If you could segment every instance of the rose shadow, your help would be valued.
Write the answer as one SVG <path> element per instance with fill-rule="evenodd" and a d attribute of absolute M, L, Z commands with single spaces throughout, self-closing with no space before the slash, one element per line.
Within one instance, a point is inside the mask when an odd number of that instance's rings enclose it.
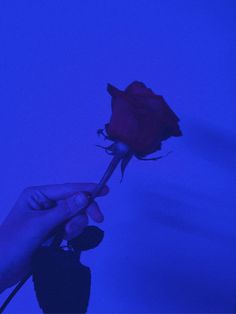
<path fill-rule="evenodd" d="M 38 302 L 40 307 L 44 313 L 86 313 L 89 301 L 91 286 L 91 269 L 80 262 L 80 258 L 82 251 L 90 250 L 98 246 L 101 242 L 103 240 L 104 234 L 103 230 L 95 226 L 88 226 L 78 237 L 68 242 L 68 250 L 64 250 L 61 248 L 41 247 L 33 257 L 32 270 L 34 287 Z"/>

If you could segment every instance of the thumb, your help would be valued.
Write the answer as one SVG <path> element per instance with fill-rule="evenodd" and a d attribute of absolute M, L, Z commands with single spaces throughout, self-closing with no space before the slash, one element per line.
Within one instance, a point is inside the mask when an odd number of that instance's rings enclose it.
<path fill-rule="evenodd" d="M 79 212 L 87 207 L 89 203 L 89 198 L 87 194 L 83 192 L 80 192 L 67 199 L 67 207 L 68 211 L 67 212 L 68 218 L 70 218 L 75 215 L 79 213 Z"/>
<path fill-rule="evenodd" d="M 45 211 L 42 212 L 46 215 L 44 215 L 44 222 L 47 227 L 49 230 L 48 231 L 53 228 L 62 223 L 67 221 L 75 215 L 77 214 L 89 204 L 89 200 L 87 196 L 84 192 L 79 192 L 77 193 L 71 197 L 67 198 L 68 199 L 58 201 L 56 206 L 53 208 L 49 210 Z"/>

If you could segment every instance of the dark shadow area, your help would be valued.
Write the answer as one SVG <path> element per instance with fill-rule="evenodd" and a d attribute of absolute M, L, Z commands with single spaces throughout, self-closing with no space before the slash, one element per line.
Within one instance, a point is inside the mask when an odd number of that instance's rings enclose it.
<path fill-rule="evenodd" d="M 61 248 L 41 247 L 33 257 L 33 281 L 36 294 L 40 308 L 42 309 L 44 313 L 86 313 L 89 301 L 91 286 L 91 269 L 80 262 L 80 255 L 82 251 L 92 249 L 98 246 L 103 239 L 104 233 L 100 228 L 93 226 L 88 226 L 83 232 L 82 234 L 68 243 L 68 250 L 64 250 Z"/>

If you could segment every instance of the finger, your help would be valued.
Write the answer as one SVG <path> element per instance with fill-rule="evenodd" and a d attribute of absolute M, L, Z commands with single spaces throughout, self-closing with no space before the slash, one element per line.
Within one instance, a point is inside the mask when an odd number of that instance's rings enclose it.
<path fill-rule="evenodd" d="M 75 194 L 67 199 L 66 200 L 68 213 L 68 217 L 71 217 L 80 213 L 84 209 L 88 206 L 90 201 L 88 195 L 84 192 L 80 192 Z"/>
<path fill-rule="evenodd" d="M 57 201 L 56 206 L 50 210 L 44 211 L 40 210 L 36 211 L 38 219 L 42 219 L 37 221 L 40 224 L 42 233 L 47 234 L 53 230 L 54 228 L 62 223 L 66 223 L 73 217 L 79 214 L 82 214 L 81 211 L 85 210 L 88 205 L 86 212 L 94 221 L 99 222 L 103 222 L 103 216 L 99 209 L 98 205 L 94 202 L 88 206 L 89 202 L 89 198 L 87 196 L 84 192 L 80 192 L 67 199 Z"/>
<path fill-rule="evenodd" d="M 104 217 L 97 203 L 95 202 L 94 201 L 91 205 L 90 204 L 86 210 L 87 213 L 90 218 L 94 221 L 99 223 L 103 221 L 104 219 Z"/>
<path fill-rule="evenodd" d="M 70 240 L 76 237 L 81 233 L 82 233 L 84 229 L 88 224 L 88 218 L 86 214 L 82 214 L 82 215 L 79 214 L 66 224 L 65 228 L 65 232 L 64 239 L 66 240 Z"/>
<path fill-rule="evenodd" d="M 84 192 L 80 192 L 65 200 L 63 200 L 57 201 L 57 206 L 52 209 L 48 211 L 44 211 L 44 217 L 45 219 L 51 227 L 67 221 L 76 215 L 80 214 L 80 211 L 84 209 L 89 204 L 89 200 L 87 196 Z"/>
<path fill-rule="evenodd" d="M 56 205 L 55 201 L 48 199 L 48 197 L 39 190 L 33 190 L 30 194 L 27 199 L 29 207 L 34 210 L 38 210 L 49 209 L 55 206 Z"/>
<path fill-rule="evenodd" d="M 37 191 L 41 192 L 40 193 L 44 194 L 47 199 L 56 201 L 65 199 L 69 197 L 78 192 L 82 191 L 90 193 L 92 193 L 97 186 L 97 184 L 93 183 L 67 183 L 63 184 L 50 185 L 38 186 L 34 186 L 26 189 L 24 195 L 28 196 L 34 194 L 36 190 Z M 109 190 L 109 189 L 106 185 L 100 192 L 98 196 L 103 196 L 107 194 Z"/>

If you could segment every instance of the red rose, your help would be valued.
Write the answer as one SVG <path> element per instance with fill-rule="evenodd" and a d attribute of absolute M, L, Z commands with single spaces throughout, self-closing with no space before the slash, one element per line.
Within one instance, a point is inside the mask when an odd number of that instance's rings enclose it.
<path fill-rule="evenodd" d="M 182 134 L 178 124 L 179 119 L 175 113 L 170 108 L 162 96 L 154 94 L 152 90 L 146 87 L 143 82 L 134 81 L 123 91 L 120 90 L 109 84 L 107 89 L 112 98 L 112 115 L 109 123 L 105 125 L 107 134 L 111 140 L 120 141 L 128 145 L 137 156 L 144 156 L 154 152 L 157 150 L 161 149 L 161 142 L 172 136 L 181 136 Z"/>

